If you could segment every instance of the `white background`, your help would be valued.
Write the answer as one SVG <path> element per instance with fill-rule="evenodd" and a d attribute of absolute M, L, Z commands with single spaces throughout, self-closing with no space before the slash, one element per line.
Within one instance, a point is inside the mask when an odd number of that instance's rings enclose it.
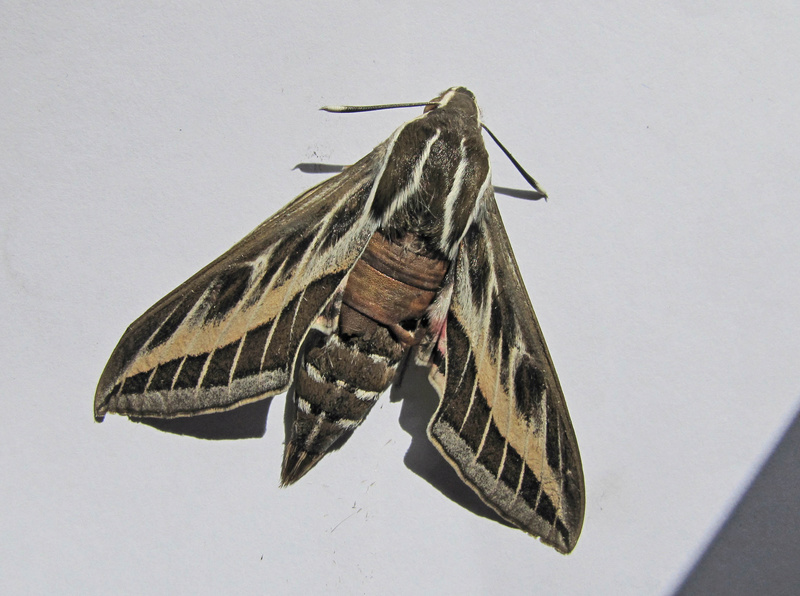
<path fill-rule="evenodd" d="M 666 594 L 679 585 L 796 413 L 800 392 L 800 234 L 799 6 L 790 1 L 633 3 L 525 2 L 233 2 L 210 5 L 141 2 L 71 3 L 4 2 L 0 17 L 2 88 L 0 96 L 0 282 L 2 354 L 0 440 L 0 591 L 7 593 L 417 593 Z M 95 384 L 123 329 L 145 309 L 322 176 L 291 170 L 298 163 L 352 164 L 417 110 L 340 116 L 316 111 L 323 104 L 425 101 L 453 84 L 474 90 L 488 124 L 550 194 L 549 202 L 497 198 L 567 397 L 586 472 L 587 508 L 583 536 L 568 557 L 460 505 L 426 479 L 409 443 L 419 451 L 432 393 L 421 384 L 392 402 L 386 395 L 351 441 L 291 489 L 277 489 L 283 438 L 283 396 L 273 400 L 264 438 L 213 441 L 164 432 L 114 416 L 97 426 L 91 408 Z M 495 185 L 524 189 L 524 182 L 489 139 Z"/>

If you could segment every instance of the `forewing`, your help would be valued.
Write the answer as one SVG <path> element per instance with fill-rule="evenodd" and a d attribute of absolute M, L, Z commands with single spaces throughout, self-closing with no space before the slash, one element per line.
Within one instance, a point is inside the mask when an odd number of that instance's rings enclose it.
<path fill-rule="evenodd" d="M 95 416 L 100 420 L 107 412 L 148 417 L 174 417 L 224 410 L 285 391 L 290 384 L 297 353 L 310 328 L 331 323 L 322 312 L 337 296 L 341 283 L 367 243 L 374 227 L 364 212 L 376 174 L 386 153 L 386 143 L 340 174 L 303 193 L 223 255 L 158 302 L 130 326 L 115 349 L 100 380 L 95 397 Z"/>
<path fill-rule="evenodd" d="M 494 197 L 488 196 L 485 215 L 473 224 L 463 240 L 455 266 L 450 307 L 434 358 L 431 379 L 442 399 L 429 427 L 429 437 L 467 483 L 502 516 L 561 552 L 571 552 L 581 531 L 584 512 L 584 482 L 578 446 L 558 379 L 512 252 Z"/>

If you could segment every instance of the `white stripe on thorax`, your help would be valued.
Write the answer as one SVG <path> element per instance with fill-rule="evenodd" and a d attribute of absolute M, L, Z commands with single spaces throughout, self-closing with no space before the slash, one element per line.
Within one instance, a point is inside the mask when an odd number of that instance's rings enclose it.
<path fill-rule="evenodd" d="M 447 104 L 454 96 L 456 92 L 456 88 L 452 88 L 447 91 L 437 103 L 438 103 L 437 109 L 440 109 L 447 105 Z"/>
<path fill-rule="evenodd" d="M 442 235 L 440 239 L 440 247 L 443 252 L 447 254 L 450 248 L 447 244 L 453 225 L 453 213 L 456 201 L 461 194 L 465 174 L 468 163 L 464 138 L 462 138 L 460 145 L 460 160 L 454 176 L 452 186 L 445 199 L 444 206 L 444 222 Z"/>
<path fill-rule="evenodd" d="M 388 208 L 384 214 L 383 225 L 387 224 L 400 207 L 404 205 L 410 197 L 418 190 L 425 165 L 430 155 L 431 149 L 440 136 L 441 130 L 437 129 L 435 134 L 426 143 L 415 166 L 410 180 L 406 186 L 393 197 Z"/>

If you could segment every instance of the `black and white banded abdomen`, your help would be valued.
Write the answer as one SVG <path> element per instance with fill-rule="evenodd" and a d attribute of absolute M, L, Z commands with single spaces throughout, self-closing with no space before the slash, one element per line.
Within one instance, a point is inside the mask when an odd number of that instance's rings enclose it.
<path fill-rule="evenodd" d="M 353 269 L 346 285 L 337 328 L 331 335 L 316 335 L 306 345 L 295 372 L 294 395 L 296 410 L 290 438 L 286 446 L 282 474 L 282 484 L 291 484 L 304 475 L 340 440 L 345 440 L 363 421 L 380 396 L 393 382 L 399 365 L 408 350 L 415 342 L 427 309 L 437 295 L 449 263 L 426 255 L 413 235 L 393 242 L 376 233 Z"/>

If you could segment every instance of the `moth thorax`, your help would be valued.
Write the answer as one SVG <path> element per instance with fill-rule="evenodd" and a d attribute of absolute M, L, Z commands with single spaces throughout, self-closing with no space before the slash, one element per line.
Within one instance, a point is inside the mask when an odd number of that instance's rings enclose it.
<path fill-rule="evenodd" d="M 449 262 L 426 255 L 414 236 L 410 234 L 396 240 L 390 240 L 377 231 L 371 239 L 364 252 L 351 271 L 344 291 L 343 304 L 365 317 L 390 329 L 400 342 L 407 345 L 415 345 L 415 333 L 419 322 L 436 296 L 449 266 Z M 343 307 L 339 330 L 345 334 L 358 333 L 363 322 L 348 309 Z"/>

